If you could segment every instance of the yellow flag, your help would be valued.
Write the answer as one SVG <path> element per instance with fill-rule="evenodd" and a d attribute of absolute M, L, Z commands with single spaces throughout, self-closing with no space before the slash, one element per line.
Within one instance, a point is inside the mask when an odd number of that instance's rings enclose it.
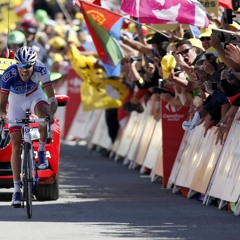
<path fill-rule="evenodd" d="M 123 85 L 120 81 L 116 80 L 110 80 L 110 82 L 107 81 L 102 81 L 104 82 L 100 85 L 96 86 L 96 84 L 91 83 L 87 82 L 83 82 L 81 85 L 81 90 L 80 88 L 81 95 L 81 99 L 83 106 L 83 110 L 86 111 L 94 110 L 99 109 L 105 109 L 118 108 L 122 105 L 123 101 L 126 97 L 128 95 L 128 91 L 127 87 Z M 114 99 L 110 96 L 108 96 L 108 93 L 105 87 L 109 84 L 110 83 L 110 86 L 114 88 L 117 92 L 119 94 L 119 98 Z"/>
<path fill-rule="evenodd" d="M 75 45 L 69 47 L 68 53 L 67 53 L 70 61 L 73 68 L 80 77 L 83 82 L 80 86 L 81 101 L 83 105 L 83 110 L 86 111 L 101 109 L 119 108 L 122 104 L 124 100 L 127 96 L 129 92 L 127 87 L 121 82 L 117 79 L 107 79 L 102 77 L 101 70 L 94 68 L 94 65 L 97 60 L 94 56 L 85 56 L 81 54 Z"/>

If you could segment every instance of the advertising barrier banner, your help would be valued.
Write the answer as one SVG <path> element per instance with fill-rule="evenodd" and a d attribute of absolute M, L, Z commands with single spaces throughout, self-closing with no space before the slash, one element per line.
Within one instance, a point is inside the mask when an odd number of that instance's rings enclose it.
<path fill-rule="evenodd" d="M 177 109 L 172 106 L 168 103 L 161 99 L 161 103 L 162 135 L 163 158 L 163 187 L 166 187 L 168 182 L 169 177 L 176 157 L 178 152 L 179 147 L 181 143 L 183 137 L 184 131 L 182 128 L 182 122 L 187 119 L 186 118 L 188 113 L 188 108 L 186 107 L 182 107 L 179 109 Z"/>

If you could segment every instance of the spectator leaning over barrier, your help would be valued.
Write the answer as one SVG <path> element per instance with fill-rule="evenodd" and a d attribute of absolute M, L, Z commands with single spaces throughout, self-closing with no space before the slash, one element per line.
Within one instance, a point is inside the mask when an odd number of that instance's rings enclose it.
<path fill-rule="evenodd" d="M 225 69 L 222 73 L 221 80 L 221 85 L 223 89 L 223 90 L 226 94 L 228 100 L 231 105 L 231 106 L 228 110 L 222 117 L 218 125 L 218 128 L 216 132 L 217 135 L 216 144 L 219 142 L 223 144 L 227 135 L 228 130 L 229 130 L 232 123 L 234 117 L 239 108 L 240 104 L 240 72 L 237 72 L 230 68 L 226 70 Z"/>
<path fill-rule="evenodd" d="M 131 39 L 124 35 L 121 36 L 122 42 L 133 49 L 138 51 L 141 59 L 142 59 L 142 66 L 138 70 L 145 74 L 142 76 L 140 85 L 137 81 L 135 82 L 139 85 L 137 90 L 129 101 L 125 103 L 123 107 L 126 112 L 136 111 L 140 113 L 144 111 L 144 109 L 139 100 L 145 96 L 145 99 L 148 99 L 151 94 L 147 89 L 154 86 L 158 86 L 158 72 L 154 64 L 155 60 L 159 62 L 162 57 L 166 54 L 166 49 L 169 43 L 167 37 L 159 33 L 155 33 L 152 38 L 147 41 L 147 45 L 138 41 Z"/>
<path fill-rule="evenodd" d="M 216 48 L 217 54 L 211 51 L 207 51 L 204 62 L 202 64 L 203 70 L 209 74 L 208 81 L 205 81 L 204 84 L 205 90 L 211 95 L 207 102 L 203 107 L 201 112 L 196 112 L 194 117 L 192 121 L 186 123 L 182 125 L 188 130 L 191 130 L 191 128 L 196 126 L 200 121 L 204 114 L 203 115 L 204 110 L 209 110 L 209 106 L 211 108 L 221 105 L 221 121 L 217 124 L 218 128 L 216 132 L 217 134 L 217 138 L 216 143 L 220 142 L 221 144 L 225 141 L 226 134 L 230 127 L 234 117 L 240 105 L 240 83 L 239 85 L 240 75 L 239 73 L 240 69 L 240 60 L 239 56 L 240 50 L 237 44 L 238 42 L 236 41 L 227 45 L 221 42 L 221 40 L 215 34 L 211 34 L 211 45 Z M 212 61 L 219 55 L 224 62 L 225 63 L 219 63 Z M 219 89 L 213 89 L 213 83 L 220 84 Z M 223 69 L 228 65 L 228 69 Z"/>
<path fill-rule="evenodd" d="M 184 39 L 177 41 L 177 42 L 175 46 L 174 56 L 178 65 L 182 71 L 186 72 L 188 80 L 187 83 L 187 90 L 192 91 L 194 99 L 193 98 L 193 103 L 191 107 L 190 112 L 195 108 L 201 106 L 205 97 L 205 93 L 202 92 L 200 87 L 198 83 L 198 79 L 196 74 L 194 70 L 196 62 L 202 57 L 203 53 L 198 54 L 197 51 L 196 47 L 193 46 L 189 40 Z"/>
<path fill-rule="evenodd" d="M 222 60 L 218 56 L 218 54 L 215 49 L 211 47 L 206 51 L 204 55 L 195 65 L 195 72 L 198 78 L 198 81 L 204 91 L 209 94 L 204 102 L 202 107 L 196 112 L 192 120 L 183 122 L 183 130 L 191 130 L 197 126 L 201 122 L 205 119 L 205 125 L 206 131 L 214 125 L 218 124 L 219 120 L 220 120 L 222 115 L 226 113 L 229 108 L 229 103 L 226 94 L 222 90 L 220 86 L 220 79 L 221 73 L 226 67 Z"/>
<path fill-rule="evenodd" d="M 121 35 L 121 42 L 127 45 L 141 53 L 145 54 L 153 58 L 155 57 L 159 58 L 159 51 L 158 47 L 160 43 L 169 41 L 169 38 L 162 34 L 157 32 L 157 33 L 154 34 L 152 38 L 147 41 L 147 44 L 144 44 L 140 42 L 129 38 L 124 35 Z"/>
<path fill-rule="evenodd" d="M 197 55 L 196 48 L 191 44 L 192 43 L 188 40 L 183 39 L 183 40 L 178 41 L 176 45 L 176 51 L 174 55 L 175 58 L 177 62 L 177 64 L 182 70 L 186 72 L 192 81 L 192 84 L 196 76 L 194 72 L 194 64 L 201 58 L 202 54 Z"/>
<path fill-rule="evenodd" d="M 209 28 L 204 28 L 200 30 L 201 32 L 201 34 L 197 37 L 201 40 L 203 48 L 206 50 L 211 47 L 211 38 L 212 30 Z"/>
<path fill-rule="evenodd" d="M 173 55 L 169 54 L 167 54 L 162 58 L 161 63 L 164 80 L 162 86 L 166 86 L 171 84 L 173 89 L 174 89 L 175 95 L 174 97 L 171 93 L 174 98 L 172 103 L 178 104 L 174 107 L 186 106 L 190 106 L 192 104 L 193 98 L 192 91 L 187 89 L 188 83 L 188 77 L 185 71 L 183 71 L 176 65 L 176 61 Z M 166 101 L 165 97 L 170 97 L 162 94 L 163 99 Z M 170 102 L 169 103 L 174 106 L 175 105 Z"/>

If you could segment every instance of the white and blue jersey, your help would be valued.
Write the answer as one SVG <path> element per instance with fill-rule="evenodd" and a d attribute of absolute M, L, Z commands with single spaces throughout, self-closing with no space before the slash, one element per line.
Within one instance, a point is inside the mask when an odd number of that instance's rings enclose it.
<path fill-rule="evenodd" d="M 37 62 L 34 68 L 33 74 L 28 81 L 22 81 L 15 63 L 5 70 L 2 76 L 1 87 L 1 94 L 8 94 L 8 105 L 9 103 L 8 112 L 8 119 L 12 120 L 15 119 L 21 119 L 25 117 L 26 110 L 29 109 L 33 113 L 35 113 L 35 107 L 39 104 L 48 104 L 47 100 L 40 85 L 41 81 L 44 87 L 51 86 L 52 84 L 50 80 L 50 76 L 49 72 L 44 64 Z M 10 124 L 10 127 L 18 126 L 20 124 Z"/>
<path fill-rule="evenodd" d="M 49 72 L 47 68 L 43 63 L 37 62 L 35 68 L 34 66 L 34 71 L 30 79 L 26 82 L 22 81 L 20 76 L 18 72 L 17 65 L 15 64 L 12 65 L 5 70 L 2 77 L 1 86 L 1 93 L 5 94 L 9 94 L 10 92 L 14 94 L 18 94 L 27 96 L 36 91 L 40 86 L 39 84 L 41 81 L 44 87 L 50 85 L 51 85 L 50 76 Z"/>

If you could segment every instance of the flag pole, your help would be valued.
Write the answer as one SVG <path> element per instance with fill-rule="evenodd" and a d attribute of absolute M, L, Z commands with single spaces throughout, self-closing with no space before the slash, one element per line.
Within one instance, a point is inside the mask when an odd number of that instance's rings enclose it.
<path fill-rule="evenodd" d="M 125 15 L 125 16 L 119 13 L 114 12 L 115 15 L 116 14 L 117 14 L 127 20 L 137 24 L 141 24 L 141 25 L 143 24 L 139 22 L 130 18 Z M 155 32 L 157 32 L 168 38 L 170 38 L 167 34 L 163 33 L 160 31 L 159 30 L 147 25 L 144 25 L 145 27 L 154 31 Z M 76 4 L 77 1 L 80 2 L 82 1 L 80 0 L 72 0 L 73 5 L 77 5 Z M 94 4 L 90 4 L 89 2 L 89 6 L 90 5 L 96 6 L 101 8 L 103 7 Z M 114 11 L 112 11 L 108 9 L 104 9 L 107 10 L 110 12 L 112 12 Z M 56 0 L 58 1 L 60 0 Z"/>
<path fill-rule="evenodd" d="M 157 32 L 168 38 L 170 38 L 168 35 L 162 32 L 157 29 L 147 25 L 143 25 L 147 28 L 150 28 L 148 29 L 155 31 L 153 32 Z M 137 24 L 141 24 L 142 25 L 141 23 L 126 16 L 122 16 L 123 18 L 127 20 Z"/>
<path fill-rule="evenodd" d="M 209 29 L 217 31 L 219 31 L 227 33 L 234 35 L 237 35 L 239 33 L 232 31 L 219 28 L 213 28 L 209 27 Z"/>

